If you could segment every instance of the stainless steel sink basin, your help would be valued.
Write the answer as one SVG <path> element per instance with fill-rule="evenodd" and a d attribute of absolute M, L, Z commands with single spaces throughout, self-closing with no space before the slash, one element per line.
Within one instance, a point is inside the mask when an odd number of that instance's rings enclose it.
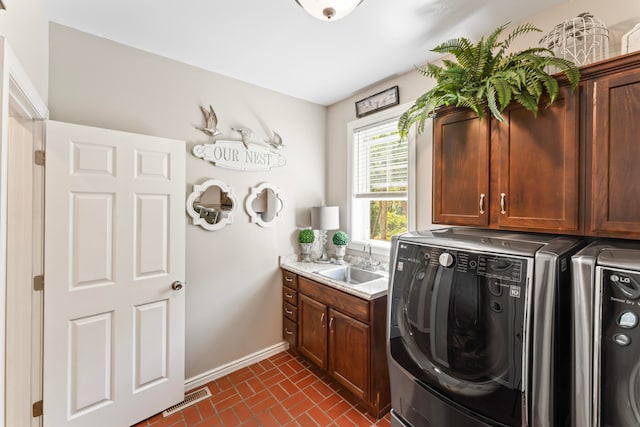
<path fill-rule="evenodd" d="M 351 284 L 360 284 L 383 278 L 384 276 L 380 274 L 348 265 L 328 269 L 316 271 L 317 274 L 339 281 Z"/>

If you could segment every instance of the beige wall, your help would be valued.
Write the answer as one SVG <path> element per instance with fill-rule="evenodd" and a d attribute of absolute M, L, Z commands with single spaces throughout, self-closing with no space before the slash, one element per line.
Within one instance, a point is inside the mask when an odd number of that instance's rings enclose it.
<path fill-rule="evenodd" d="M 50 24 L 50 81 L 49 104 L 52 119 L 63 121 L 185 140 L 189 149 L 196 143 L 207 143 L 207 138 L 193 127 L 203 123 L 198 104 L 212 104 L 218 116 L 224 139 L 239 139 L 239 135 L 230 131 L 230 126 L 245 126 L 253 129 L 256 140 L 266 139 L 268 131 L 275 130 L 282 136 L 286 146 L 280 151 L 287 159 L 287 166 L 265 172 L 242 172 L 220 168 L 187 154 L 187 173 L 188 193 L 193 184 L 212 178 L 219 179 L 232 186 L 241 205 L 233 224 L 220 231 L 209 232 L 188 223 L 186 241 L 186 377 L 190 378 L 281 342 L 281 281 L 278 266 L 278 255 L 297 252 L 297 226 L 309 226 L 309 208 L 322 203 L 325 192 L 324 169 L 326 108 L 128 47 L 56 24 Z M 280 187 L 286 199 L 287 209 L 281 222 L 270 228 L 263 228 L 251 223 L 243 207 L 249 188 L 268 181 Z"/>
<path fill-rule="evenodd" d="M 282 187 L 287 200 L 287 211 L 281 223 L 270 229 L 262 229 L 250 223 L 242 207 L 232 226 L 218 232 L 209 232 L 187 225 L 187 348 L 186 361 L 187 377 L 198 375 L 276 343 L 280 341 L 281 308 L 277 255 L 295 252 L 295 227 L 308 225 L 309 207 L 323 203 L 341 205 L 341 223 L 346 225 L 347 187 L 347 123 L 355 119 L 354 101 L 394 85 L 399 85 L 401 103 L 410 102 L 434 84 L 414 71 L 388 80 L 326 108 L 266 90 L 232 79 L 146 53 L 52 23 L 50 29 L 50 78 L 49 103 L 52 119 L 186 140 L 189 146 L 207 141 L 193 126 L 200 123 L 199 104 L 214 104 L 226 137 L 237 138 L 228 128 L 239 125 L 251 127 L 261 139 L 272 129 L 282 134 L 287 146 L 283 151 L 289 162 L 286 167 L 263 173 L 244 173 L 217 168 L 189 155 L 187 162 L 187 182 L 191 185 L 208 178 L 220 179 L 233 186 L 242 204 L 251 186 L 267 181 Z M 585 11 L 592 12 L 620 35 L 640 19 L 640 3 L 636 0 L 614 0 L 610 2 L 591 0 L 573 0 L 528 20 L 548 32 L 555 24 Z M 419 138 L 415 154 L 417 161 L 417 229 L 428 228 L 431 216 L 431 138 L 428 130 Z M 537 43 L 540 35 L 535 34 L 516 47 Z M 36 47 L 26 51 L 40 58 L 46 57 Z"/>
<path fill-rule="evenodd" d="M 348 189 L 344 184 L 347 180 L 346 162 L 348 145 L 347 141 L 347 123 L 356 119 L 354 103 L 358 100 L 395 85 L 399 85 L 400 103 L 411 102 L 433 86 L 433 80 L 422 77 L 417 71 L 411 71 L 405 74 L 387 80 L 330 106 L 327 113 L 327 195 L 328 203 L 341 206 L 341 223 L 346 224 L 346 208 L 348 201 Z M 532 33 L 513 44 L 513 48 L 523 48 L 536 45 L 541 37 L 546 34 L 557 24 L 564 20 L 572 18 L 583 12 L 590 12 L 605 23 L 612 33 L 611 54 L 619 52 L 619 37 L 640 21 L 640 3 L 636 0 L 613 0 L 606 2 L 599 0 L 573 0 L 526 20 L 544 30 L 540 33 Z M 431 136 L 427 130 L 419 139 L 416 148 L 417 171 L 416 180 L 416 229 L 430 228 L 431 224 Z"/>
<path fill-rule="evenodd" d="M 46 102 L 48 93 L 48 22 L 44 5 L 44 0 L 3 0 L 7 10 L 0 10 L 0 35 L 5 37 L 42 99 Z"/>

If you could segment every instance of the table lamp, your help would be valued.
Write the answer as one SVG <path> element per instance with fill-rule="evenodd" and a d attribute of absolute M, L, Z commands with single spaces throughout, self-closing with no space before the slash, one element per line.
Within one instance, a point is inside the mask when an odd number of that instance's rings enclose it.
<path fill-rule="evenodd" d="M 320 235 L 322 246 L 322 256 L 315 261 L 317 262 L 326 263 L 330 261 L 327 255 L 326 248 L 327 234 L 327 230 L 334 230 L 339 229 L 339 206 L 324 206 L 320 207 L 312 207 L 311 212 L 311 221 L 312 229 L 320 231 Z"/>

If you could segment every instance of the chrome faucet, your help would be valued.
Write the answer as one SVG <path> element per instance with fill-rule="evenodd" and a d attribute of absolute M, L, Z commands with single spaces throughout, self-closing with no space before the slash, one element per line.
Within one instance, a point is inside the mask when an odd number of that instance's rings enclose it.
<path fill-rule="evenodd" d="M 368 247 L 368 253 L 369 257 L 363 261 L 362 268 L 367 270 L 374 271 L 379 263 L 379 262 L 374 260 L 372 257 L 372 251 L 371 244 L 367 243 L 365 243 L 363 251 L 365 251 L 364 252 L 366 256 L 367 250 Z"/>

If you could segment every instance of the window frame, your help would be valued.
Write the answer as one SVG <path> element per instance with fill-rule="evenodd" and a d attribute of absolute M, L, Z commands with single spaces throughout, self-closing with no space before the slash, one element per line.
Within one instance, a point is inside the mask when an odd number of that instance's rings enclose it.
<path fill-rule="evenodd" d="M 365 243 L 371 245 L 373 254 L 389 256 L 391 247 L 390 242 L 369 239 L 365 240 L 353 240 L 356 220 L 353 216 L 355 199 L 354 194 L 354 133 L 357 129 L 370 126 L 395 118 L 399 118 L 404 111 L 411 107 L 412 103 L 406 103 L 347 123 L 347 139 L 348 143 L 347 156 L 347 181 L 348 189 L 347 212 L 348 223 L 347 232 L 352 239 L 347 247 L 352 250 L 363 251 Z M 416 153 L 415 146 L 416 140 L 414 126 L 407 135 L 408 143 L 408 180 L 407 199 L 408 231 L 414 231 L 416 222 L 416 205 L 415 190 L 416 172 L 415 161 Z M 361 198 L 357 200 L 370 200 Z"/>

